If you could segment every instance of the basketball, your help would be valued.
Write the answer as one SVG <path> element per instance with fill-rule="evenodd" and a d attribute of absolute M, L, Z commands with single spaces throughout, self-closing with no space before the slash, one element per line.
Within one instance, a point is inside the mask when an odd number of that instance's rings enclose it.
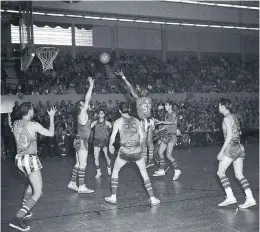
<path fill-rule="evenodd" d="M 100 62 L 104 64 L 107 64 L 110 60 L 110 55 L 107 53 L 102 53 L 100 56 Z"/>

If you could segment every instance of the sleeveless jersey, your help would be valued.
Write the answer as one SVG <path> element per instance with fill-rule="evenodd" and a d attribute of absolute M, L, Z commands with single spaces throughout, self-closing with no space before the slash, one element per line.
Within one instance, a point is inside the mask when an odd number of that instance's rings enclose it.
<path fill-rule="evenodd" d="M 109 130 L 110 132 L 108 125 L 107 127 L 105 119 L 103 122 L 101 122 L 98 120 L 95 126 L 95 131 L 94 138 L 97 139 L 107 139 L 109 136 Z"/>
<path fill-rule="evenodd" d="M 241 133 L 240 124 L 237 118 L 234 114 L 231 114 L 231 116 L 233 119 L 233 124 L 231 125 L 232 131 L 232 140 L 230 141 L 235 142 L 240 142 L 240 137 Z M 227 130 L 223 125 L 223 130 L 225 140 L 227 136 Z"/>
<path fill-rule="evenodd" d="M 77 123 L 77 134 L 80 138 L 84 139 L 88 139 L 91 133 L 91 121 L 88 119 L 87 123 L 84 125 L 82 125 L 78 120 Z"/>
<path fill-rule="evenodd" d="M 136 106 L 139 119 L 146 118 L 152 117 L 151 116 L 152 102 L 151 98 L 147 97 L 141 97 L 136 100 Z"/>
<path fill-rule="evenodd" d="M 173 122 L 174 123 L 170 125 L 166 125 L 166 132 L 169 134 L 176 134 L 177 132 L 177 125 L 178 121 L 177 118 L 177 114 L 174 112 L 169 113 L 167 112 L 165 116 L 165 121 L 169 122 Z"/>
<path fill-rule="evenodd" d="M 27 129 L 28 121 L 24 120 L 18 120 L 14 122 L 14 134 L 16 142 L 17 148 L 17 153 L 25 155 L 26 154 L 36 154 L 37 152 L 37 144 L 36 137 L 32 137 L 29 133 Z"/>
<path fill-rule="evenodd" d="M 138 128 L 137 119 L 133 117 L 129 117 L 131 118 L 123 118 L 123 124 L 120 130 L 120 142 L 122 146 L 129 147 L 133 147 L 140 146 L 140 137 L 138 132 Z"/>

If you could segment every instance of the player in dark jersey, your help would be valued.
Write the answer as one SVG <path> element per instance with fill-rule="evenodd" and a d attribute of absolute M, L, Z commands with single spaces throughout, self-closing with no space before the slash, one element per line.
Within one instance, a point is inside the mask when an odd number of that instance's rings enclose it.
<path fill-rule="evenodd" d="M 225 141 L 217 157 L 219 164 L 217 173 L 223 186 L 225 190 L 226 195 L 226 199 L 217 206 L 224 206 L 232 204 L 237 203 L 237 201 L 233 194 L 230 184 L 229 180 L 225 173 L 228 167 L 233 163 L 236 178 L 238 179 L 242 186 L 244 190 L 246 195 L 246 199 L 245 203 L 238 206 L 244 209 L 256 205 L 256 202 L 252 194 L 248 180 L 244 177 L 243 172 L 243 160 L 245 156 L 245 150 L 243 146 L 240 141 L 241 131 L 239 122 L 236 116 L 230 112 L 232 107 L 232 102 L 228 99 L 220 99 L 219 106 L 219 112 L 224 115 L 224 117 L 222 125 Z"/>
<path fill-rule="evenodd" d="M 128 162 L 135 162 L 137 165 L 143 178 L 145 186 L 150 198 L 150 202 L 152 206 L 159 204 L 160 202 L 154 195 L 150 179 L 147 173 L 144 158 L 142 155 L 141 143 L 143 142 L 143 134 L 139 120 L 129 115 L 130 108 L 129 104 L 125 103 L 120 103 L 119 108 L 121 115 L 119 119 L 115 121 L 113 128 L 112 134 L 110 140 L 109 149 L 112 154 L 115 152 L 114 143 L 117 132 L 121 133 L 120 134 L 120 147 L 118 155 L 115 162 L 111 178 L 111 182 L 112 194 L 110 197 L 106 197 L 105 200 L 111 203 L 116 203 L 117 199 L 116 195 L 118 183 L 118 174 L 121 168 Z"/>
<path fill-rule="evenodd" d="M 111 161 L 108 155 L 108 145 L 109 135 L 112 128 L 112 126 L 110 122 L 106 120 L 105 119 L 105 111 L 103 110 L 99 110 L 98 115 L 99 119 L 91 123 L 91 128 L 95 128 L 94 137 L 94 152 L 95 162 L 97 173 L 95 177 L 98 178 L 101 176 L 101 171 L 99 165 L 99 154 L 101 149 L 103 150 L 107 163 L 107 170 L 109 175 L 111 175 Z"/>
<path fill-rule="evenodd" d="M 32 214 L 30 211 L 38 201 L 42 195 L 42 176 L 41 172 L 42 166 L 40 161 L 37 155 L 37 148 L 36 133 L 40 133 L 41 135 L 50 137 L 54 136 L 54 118 L 56 111 L 56 109 L 52 107 L 50 111 L 47 111 L 50 117 L 50 126 L 49 130 L 42 127 L 39 123 L 31 121 L 34 115 L 34 110 L 32 104 L 29 102 L 23 102 L 18 109 L 18 113 L 21 118 L 21 120 L 14 121 L 13 126 L 13 130 L 16 142 L 17 148 L 17 154 L 15 160 L 17 167 L 26 175 L 29 180 L 29 184 L 25 192 L 21 209 L 17 213 L 15 219 L 8 225 L 21 231 L 26 231 L 30 230 L 30 226 L 25 225 L 23 220 L 32 216 Z"/>
<path fill-rule="evenodd" d="M 153 161 L 152 163 L 153 158 L 154 148 L 152 137 L 152 132 L 154 129 L 155 124 L 154 119 L 151 118 L 152 104 L 152 100 L 150 96 L 149 98 L 150 91 L 148 87 L 143 89 L 141 89 L 138 85 L 136 91 L 132 86 L 127 80 L 122 71 L 114 73 L 122 77 L 131 93 L 132 97 L 135 99 L 136 103 L 137 113 L 139 118 L 141 122 L 141 126 L 144 133 L 144 139 L 142 145 L 142 152 L 145 159 L 146 165 L 147 168 L 154 165 Z M 148 157 L 147 154 L 147 146 L 148 148 Z"/>
<path fill-rule="evenodd" d="M 172 153 L 177 141 L 177 123 L 178 123 L 176 110 L 174 110 L 174 105 L 172 101 L 167 101 L 165 105 L 166 114 L 165 117 L 165 122 L 157 122 L 165 125 L 158 131 L 163 131 L 164 133 L 162 137 L 161 136 L 161 141 L 160 146 L 158 152 L 160 161 L 160 165 L 159 170 L 154 172 L 153 176 L 164 176 L 165 174 L 165 169 L 164 171 L 165 165 L 164 153 L 166 149 L 166 152 L 167 158 L 168 158 L 171 163 L 171 164 L 174 169 L 174 175 L 173 180 L 177 180 L 179 177 L 181 173 L 181 171 L 178 167 L 178 165 L 175 159 L 173 158 Z"/>
<path fill-rule="evenodd" d="M 77 134 L 74 140 L 74 147 L 76 151 L 76 163 L 73 169 L 70 183 L 68 184 L 68 188 L 72 189 L 80 193 L 93 193 L 95 190 L 88 189 L 85 184 L 85 170 L 87 165 L 88 151 L 88 143 L 91 131 L 91 122 L 87 111 L 89 107 L 89 103 L 91 98 L 92 92 L 94 85 L 94 80 L 90 77 L 88 77 L 89 83 L 89 87 L 88 91 L 85 96 L 85 101 L 80 101 L 76 103 L 77 119 Z M 79 187 L 77 187 L 76 181 L 78 175 L 79 181 Z"/>

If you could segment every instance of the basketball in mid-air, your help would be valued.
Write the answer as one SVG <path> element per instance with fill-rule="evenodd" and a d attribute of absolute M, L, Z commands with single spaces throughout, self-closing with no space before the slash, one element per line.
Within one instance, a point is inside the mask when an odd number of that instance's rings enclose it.
<path fill-rule="evenodd" d="M 100 62 L 103 64 L 107 64 L 110 60 L 110 55 L 107 53 L 102 53 L 100 56 Z"/>

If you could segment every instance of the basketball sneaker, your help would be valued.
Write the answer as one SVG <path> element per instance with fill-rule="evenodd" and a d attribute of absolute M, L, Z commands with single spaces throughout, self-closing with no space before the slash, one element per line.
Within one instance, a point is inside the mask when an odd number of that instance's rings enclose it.
<path fill-rule="evenodd" d="M 9 226 L 13 228 L 17 229 L 21 231 L 28 231 L 30 230 L 30 226 L 25 225 L 23 219 L 18 218 L 16 217 L 13 221 L 9 223 Z"/>
<path fill-rule="evenodd" d="M 248 208 L 257 204 L 254 198 L 246 198 L 246 200 L 244 204 L 239 205 L 239 208 L 244 209 Z"/>
<path fill-rule="evenodd" d="M 174 174 L 173 181 L 177 180 L 181 174 L 182 173 L 181 170 L 177 169 L 178 170 L 174 170 Z"/>
<path fill-rule="evenodd" d="M 165 171 L 162 169 L 160 169 L 156 171 L 153 173 L 153 176 L 165 176 Z"/>
<path fill-rule="evenodd" d="M 85 185 L 81 185 L 80 187 L 79 185 L 78 192 L 79 193 L 88 193 L 86 194 L 90 193 L 93 193 L 95 191 L 91 189 L 88 189 Z"/>
<path fill-rule="evenodd" d="M 160 200 L 154 197 L 151 197 L 150 200 L 151 206 L 155 206 L 159 204 L 160 204 Z"/>
<path fill-rule="evenodd" d="M 225 198 L 227 199 L 222 202 L 217 205 L 221 207 L 225 206 L 237 203 L 237 201 L 235 197 L 233 196 L 231 197 L 227 197 Z"/>
<path fill-rule="evenodd" d="M 67 187 L 73 190 L 78 191 L 78 188 L 75 182 L 70 182 Z"/>
<path fill-rule="evenodd" d="M 105 197 L 105 201 L 110 202 L 108 203 L 116 204 L 117 202 L 116 196 L 114 195 L 112 195 L 108 197 Z"/>

